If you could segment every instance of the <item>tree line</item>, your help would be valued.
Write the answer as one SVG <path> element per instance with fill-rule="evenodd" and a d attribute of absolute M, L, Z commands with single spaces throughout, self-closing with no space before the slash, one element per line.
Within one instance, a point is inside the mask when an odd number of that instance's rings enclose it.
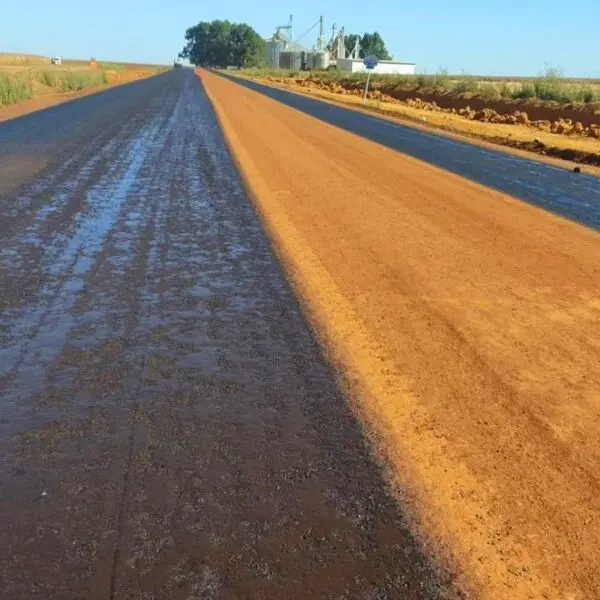
<path fill-rule="evenodd" d="M 351 34 L 345 37 L 345 44 L 348 55 L 353 51 L 357 40 L 359 41 L 360 50 L 359 57 L 362 58 L 374 55 L 380 60 L 391 60 L 392 58 L 387 49 L 384 41 L 378 32 L 374 32 L 372 33 L 365 33 L 361 36 L 358 34 Z"/>
<path fill-rule="evenodd" d="M 265 55 L 265 43 L 261 36 L 249 25 L 242 23 L 232 23 L 228 21 L 215 20 L 211 22 L 200 22 L 195 26 L 188 28 L 185 35 L 186 43 L 180 55 L 182 59 L 187 59 L 196 66 L 224 68 L 231 66 L 242 68 L 257 66 L 263 63 Z"/>
<path fill-rule="evenodd" d="M 215 20 L 211 22 L 201 22 L 194 26 L 187 29 L 185 35 L 186 44 L 179 56 L 197 66 L 221 68 L 231 67 L 246 68 L 259 66 L 265 63 L 266 51 L 265 40 L 250 26 L 244 23 L 232 23 L 228 21 Z M 391 60 L 383 40 L 378 32 L 373 33 L 351 34 L 346 37 L 345 42 L 348 55 L 352 51 L 358 39 L 360 44 L 360 58 L 374 54 L 381 60 Z"/>

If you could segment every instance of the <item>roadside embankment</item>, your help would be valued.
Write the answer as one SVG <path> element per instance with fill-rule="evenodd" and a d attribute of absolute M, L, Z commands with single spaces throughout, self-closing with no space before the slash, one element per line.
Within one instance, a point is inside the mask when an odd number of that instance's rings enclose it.
<path fill-rule="evenodd" d="M 594 167 L 600 166 L 600 111 L 595 103 L 565 104 L 535 100 L 491 99 L 446 93 L 411 91 L 392 84 L 386 85 L 383 77 L 375 83 L 368 95 L 367 105 L 363 106 L 364 81 L 357 78 L 344 79 L 319 76 L 305 76 L 263 75 L 258 71 L 240 74 L 262 83 L 359 108 L 374 111 L 392 117 L 404 119 L 442 130 L 468 136 L 504 146 Z"/>
<path fill-rule="evenodd" d="M 60 66 L 50 65 L 42 61 L 42 57 L 23 57 L 11 55 L 0 55 L 0 122 L 12 118 L 55 105 L 73 98 L 90 94 L 103 89 L 154 75 L 164 69 L 159 67 L 138 65 L 124 65 L 109 63 L 90 64 L 83 61 L 69 61 Z"/>

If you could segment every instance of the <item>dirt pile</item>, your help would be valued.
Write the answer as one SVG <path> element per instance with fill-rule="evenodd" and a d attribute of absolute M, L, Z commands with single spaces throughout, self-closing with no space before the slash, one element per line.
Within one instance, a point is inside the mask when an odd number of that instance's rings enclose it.
<path fill-rule="evenodd" d="M 538 120 L 532 121 L 527 113 L 522 111 L 516 111 L 512 114 L 500 114 L 493 109 L 487 108 L 478 111 L 468 108 L 458 110 L 458 114 L 468 119 L 501 124 L 513 124 L 523 125 L 538 129 L 545 132 L 566 135 L 573 135 L 585 137 L 598 137 L 600 126 L 593 125 L 586 128 L 580 121 L 574 122 L 570 119 L 559 119 L 553 122 L 546 120 Z M 454 109 L 440 109 L 433 103 L 429 110 L 441 110 L 445 112 L 455 112 Z M 420 103 L 420 108 L 428 109 L 426 103 Z"/>

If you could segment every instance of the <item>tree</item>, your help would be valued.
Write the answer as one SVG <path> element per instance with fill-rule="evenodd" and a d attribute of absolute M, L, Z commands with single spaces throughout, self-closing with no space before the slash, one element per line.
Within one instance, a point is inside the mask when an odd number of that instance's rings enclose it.
<path fill-rule="evenodd" d="M 231 57 L 231 44 L 230 40 L 231 32 L 231 23 L 227 21 L 214 20 L 209 24 L 208 35 L 208 55 L 212 66 L 220 67 L 224 68 L 232 64 Z"/>
<path fill-rule="evenodd" d="M 200 22 L 195 26 L 187 29 L 185 36 L 186 44 L 179 57 L 189 59 L 191 63 L 197 66 L 206 66 L 224 68 L 229 66 L 242 67 L 250 67 L 259 65 L 263 60 L 265 49 L 264 41 L 255 30 L 246 24 L 237 24 L 226 21 L 215 20 L 211 22 Z"/>
<path fill-rule="evenodd" d="M 360 58 L 364 58 L 366 56 L 373 55 L 382 60 L 391 60 L 391 56 L 388 52 L 385 43 L 378 32 L 371 33 L 364 33 L 361 37 L 357 34 L 351 34 L 346 37 L 345 41 L 347 53 L 351 53 L 358 38 L 360 42 Z"/>
<path fill-rule="evenodd" d="M 231 49 L 231 60 L 233 65 L 243 68 L 258 66 L 264 62 L 266 55 L 266 49 L 264 41 L 257 33 L 254 29 L 246 24 L 234 24 L 231 29 L 230 37 Z"/>
<path fill-rule="evenodd" d="M 206 22 L 199 22 L 196 26 L 188 28 L 185 35 L 186 44 L 180 54 L 180 58 L 187 59 L 193 64 L 197 66 L 208 66 L 209 62 L 208 51 L 209 31 L 210 23 Z"/>
<path fill-rule="evenodd" d="M 346 52 L 349 57 L 350 53 L 354 50 L 354 48 L 358 39 L 360 45 L 361 40 L 361 36 L 357 34 L 350 34 L 345 37 L 345 42 Z M 360 47 L 360 51 L 361 51 L 360 55 L 362 58 L 362 47 Z"/>

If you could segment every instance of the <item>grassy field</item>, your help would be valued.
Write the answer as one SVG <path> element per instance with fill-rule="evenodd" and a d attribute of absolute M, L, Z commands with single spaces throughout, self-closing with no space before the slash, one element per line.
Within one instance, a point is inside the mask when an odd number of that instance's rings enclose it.
<path fill-rule="evenodd" d="M 9 67 L 21 68 L 34 65 L 48 64 L 50 62 L 48 58 L 37 55 L 2 53 L 0 51 L 0 70 Z"/>
<path fill-rule="evenodd" d="M 103 69 L 63 69 L 59 67 L 55 69 L 47 68 L 32 68 L 15 72 L 3 72 L 0 68 L 0 106 L 5 106 L 31 98 L 42 93 L 65 92 L 77 91 L 101 85 L 108 83 L 109 73 Z"/>
<path fill-rule="evenodd" d="M 69 92 L 74 92 L 107 84 L 135 73 L 156 72 L 166 67 L 151 65 L 132 65 L 104 62 L 100 62 L 93 68 L 87 60 L 64 60 L 62 65 L 52 65 L 49 58 L 35 55 L 24 55 L 0 53 L 0 107 L 10 105 L 42 95 Z"/>
<path fill-rule="evenodd" d="M 98 65 L 100 69 L 107 70 L 111 70 L 117 72 L 121 72 L 125 71 L 125 66 L 121 64 L 103 62 Z"/>
<path fill-rule="evenodd" d="M 431 75 L 373 75 L 371 79 L 373 90 L 382 85 L 389 87 L 394 86 L 402 90 L 426 93 L 450 94 L 467 97 L 478 97 L 490 100 L 515 99 L 528 99 L 557 102 L 562 104 L 571 103 L 600 103 L 600 80 L 588 79 L 572 79 L 563 77 L 561 71 L 547 67 L 538 77 L 500 77 L 463 75 L 453 75 L 443 72 Z M 353 74 L 335 71 L 299 71 L 256 69 L 249 69 L 240 73 L 252 77 L 282 77 L 319 79 L 339 83 L 364 83 L 367 74 Z"/>

